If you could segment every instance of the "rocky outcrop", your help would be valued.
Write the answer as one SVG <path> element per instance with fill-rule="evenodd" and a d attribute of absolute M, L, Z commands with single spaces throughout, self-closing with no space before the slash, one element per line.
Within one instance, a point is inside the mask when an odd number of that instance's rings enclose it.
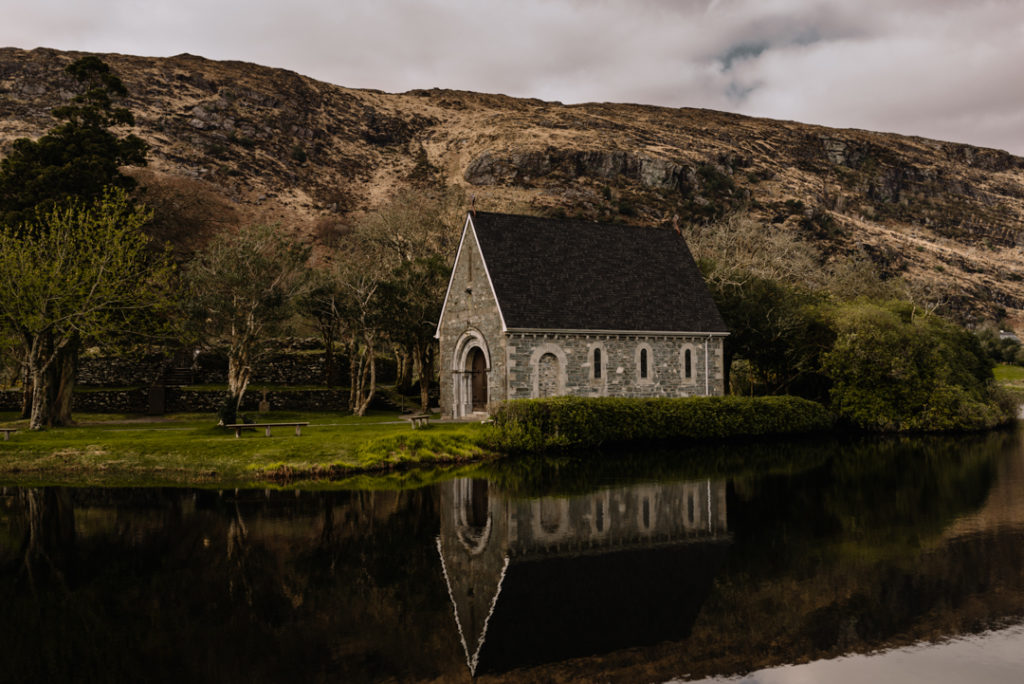
<path fill-rule="evenodd" d="M 500 153 L 485 151 L 469 163 L 464 174 L 465 181 L 474 185 L 528 185 L 532 182 L 557 174 L 563 178 L 586 177 L 608 181 L 623 179 L 637 182 L 646 187 L 662 190 L 679 190 L 686 185 L 696 185 L 696 177 L 692 168 L 664 159 L 638 155 L 627 151 L 581 150 L 548 148 L 544 150 L 528 150 Z"/>
<path fill-rule="evenodd" d="M 154 234 L 177 245 L 201 241 L 216 231 L 251 222 L 275 222 L 307 239 L 315 239 L 318 222 L 343 222 L 385 200 L 394 190 L 411 185 L 454 185 L 468 188 L 478 208 L 509 208 L 589 219 L 644 224 L 714 220 L 735 208 L 817 243 L 830 260 L 870 246 L 886 270 L 965 304 L 957 308 L 966 318 L 1018 317 L 1024 330 L 1024 243 L 1024 160 L 1004 151 L 905 136 L 765 120 L 712 111 L 609 104 L 572 105 L 461 91 L 425 90 L 401 94 L 343 88 L 287 71 L 238 62 L 217 62 L 190 55 L 166 58 L 102 55 L 125 81 L 136 120 L 134 132 L 151 144 L 150 169 L 136 173 L 158 213 Z M 37 136 L 55 123 L 48 110 L 72 97 L 75 85 L 61 70 L 80 54 L 46 50 L 0 49 L 0 156 L 18 136 Z"/>

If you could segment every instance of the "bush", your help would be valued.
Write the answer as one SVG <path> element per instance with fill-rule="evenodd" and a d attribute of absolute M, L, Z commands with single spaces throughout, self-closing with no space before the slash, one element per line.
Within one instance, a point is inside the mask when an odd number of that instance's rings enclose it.
<path fill-rule="evenodd" d="M 833 423 L 832 415 L 821 404 L 791 396 L 767 397 L 708 397 L 640 399 L 607 397 L 601 398 L 561 397 L 506 401 L 493 415 L 493 424 L 486 440 L 491 449 L 508 452 L 527 452 L 561 448 L 593 447 L 615 443 L 804 433 L 829 429 Z"/>
<path fill-rule="evenodd" d="M 961 328 L 936 316 L 916 312 L 909 304 L 896 302 L 885 306 L 861 303 L 841 307 L 835 311 L 836 343 L 823 357 L 823 370 L 833 383 L 831 391 L 832 407 L 840 417 L 859 428 L 876 431 L 924 431 L 985 429 L 1007 422 L 1014 416 L 995 391 L 990 361 L 977 338 Z"/>

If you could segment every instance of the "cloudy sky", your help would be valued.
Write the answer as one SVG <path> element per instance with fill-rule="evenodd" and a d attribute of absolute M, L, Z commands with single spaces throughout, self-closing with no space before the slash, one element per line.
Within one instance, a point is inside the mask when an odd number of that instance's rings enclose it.
<path fill-rule="evenodd" d="M 0 0 L 0 46 L 52 48 L 165 56 L 187 52 L 214 59 L 235 59 L 286 68 L 339 85 L 395 91 L 436 87 L 503 93 L 565 102 L 608 101 L 711 108 L 759 116 L 918 135 L 1004 149 L 1024 155 L 1024 0 L 442 0 Z"/>

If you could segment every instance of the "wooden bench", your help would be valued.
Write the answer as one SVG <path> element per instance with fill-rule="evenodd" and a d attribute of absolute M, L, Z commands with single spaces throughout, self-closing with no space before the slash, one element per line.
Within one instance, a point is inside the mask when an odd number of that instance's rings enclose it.
<path fill-rule="evenodd" d="M 271 437 L 271 428 L 276 427 L 294 427 L 296 436 L 301 436 L 301 427 L 309 425 L 309 422 L 283 422 L 279 423 L 256 423 L 228 424 L 223 427 L 234 429 L 235 437 L 239 438 L 243 429 L 265 428 L 265 433 L 267 437 Z"/>
<path fill-rule="evenodd" d="M 5 441 L 9 440 L 10 434 L 18 431 L 18 428 L 0 428 L 0 432 L 4 432 L 4 439 Z"/>
<path fill-rule="evenodd" d="M 430 414 L 415 414 L 406 417 L 410 420 L 412 428 L 417 429 L 418 427 L 427 426 L 429 423 Z"/>

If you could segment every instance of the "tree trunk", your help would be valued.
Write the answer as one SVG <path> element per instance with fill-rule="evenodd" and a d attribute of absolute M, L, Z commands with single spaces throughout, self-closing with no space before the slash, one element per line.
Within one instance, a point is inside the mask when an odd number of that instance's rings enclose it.
<path fill-rule="evenodd" d="M 231 350 L 228 356 L 228 395 L 224 412 L 221 416 L 221 421 L 224 425 L 228 421 L 237 422 L 237 414 L 240 409 L 241 403 L 251 375 L 251 367 L 245 354 L 237 350 Z"/>
<path fill-rule="evenodd" d="M 422 412 L 427 412 L 429 408 L 429 389 L 434 373 L 434 354 L 433 343 L 429 342 L 417 348 L 419 365 L 420 404 Z"/>
<path fill-rule="evenodd" d="M 403 394 L 409 393 L 413 380 L 413 375 L 411 367 L 410 356 L 406 350 L 400 347 L 396 346 L 394 351 L 396 362 L 396 389 Z"/>
<path fill-rule="evenodd" d="M 349 357 L 349 383 L 350 387 L 349 398 L 349 408 L 354 411 L 356 405 L 357 389 L 357 385 L 359 377 L 358 367 L 359 361 L 359 352 L 354 344 L 350 346 Z"/>
<path fill-rule="evenodd" d="M 334 335 L 332 326 L 327 328 L 322 328 L 322 337 L 325 344 L 324 370 L 325 374 L 325 385 L 329 390 L 334 387 L 335 372 Z"/>
<path fill-rule="evenodd" d="M 21 374 L 22 392 L 21 419 L 29 419 L 31 415 L 33 396 L 33 385 L 31 372 L 28 364 L 23 362 Z"/>
<path fill-rule="evenodd" d="M 80 339 L 76 335 L 70 344 L 60 351 L 54 364 L 53 406 L 51 408 L 51 421 L 54 426 L 73 425 L 72 410 L 73 391 L 77 375 L 78 361 L 80 350 Z"/>
<path fill-rule="evenodd" d="M 363 416 L 371 403 L 376 390 L 376 370 L 374 345 L 370 342 L 364 345 L 358 353 L 360 358 L 358 372 L 358 379 L 353 380 L 354 397 L 353 414 Z"/>
<path fill-rule="evenodd" d="M 31 430 L 41 430 L 50 426 L 51 422 L 49 411 L 50 405 L 46 398 L 50 392 L 49 385 L 49 378 L 50 374 L 47 369 L 34 368 L 32 372 L 32 399 L 29 428 Z"/>

